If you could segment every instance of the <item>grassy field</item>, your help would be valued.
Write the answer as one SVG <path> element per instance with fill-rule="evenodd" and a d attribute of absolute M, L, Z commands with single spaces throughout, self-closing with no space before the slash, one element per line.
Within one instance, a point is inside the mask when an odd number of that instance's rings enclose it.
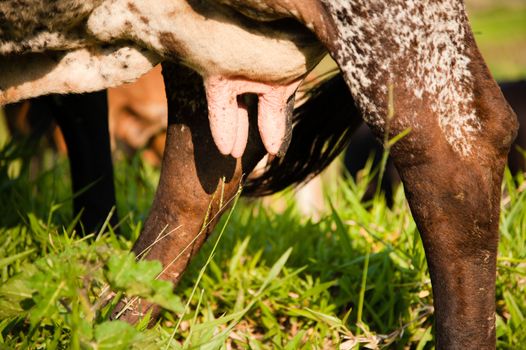
<path fill-rule="evenodd" d="M 381 196 L 366 204 L 359 200 L 366 188 L 367 176 L 357 184 L 343 180 L 327 187 L 328 206 L 336 207 L 316 222 L 299 214 L 290 193 L 281 194 L 286 210 L 277 214 L 258 202 L 239 201 L 228 217 L 224 217 L 214 235 L 191 265 L 182 282 L 173 294 L 169 285 L 153 280 L 161 266 L 150 262 L 137 262 L 127 252 L 140 231 L 159 174 L 138 160 L 117 162 L 117 186 L 122 235 L 115 235 L 110 227 L 83 240 L 72 231 L 71 198 L 66 160 L 49 152 L 44 153 L 44 171 L 33 175 L 25 162 L 14 166 L 9 157 L 19 155 L 16 147 L 3 150 L 0 172 L 0 236 L 0 349 L 123 349 L 130 348 L 145 349 L 236 349 L 349 349 L 358 344 L 369 348 L 432 349 L 432 310 L 431 287 L 420 240 L 400 188 L 393 209 L 389 209 Z M 498 263 L 497 302 L 498 307 L 497 330 L 500 349 L 526 349 L 526 182 L 522 176 L 514 180 L 507 173 L 501 223 L 501 239 Z M 121 322 L 107 322 L 110 305 L 102 308 L 99 296 L 109 286 L 114 290 L 156 301 L 169 309 L 152 329 L 145 329 L 145 323 L 133 327 Z"/>
<path fill-rule="evenodd" d="M 290 191 L 278 196 L 284 207 L 278 212 L 257 201 L 238 200 L 232 211 L 223 217 L 214 234 L 193 262 L 175 292 L 165 283 L 154 280 L 161 267 L 155 263 L 135 260 L 128 252 L 139 233 L 148 211 L 158 178 L 158 171 L 142 163 L 139 157 L 117 162 L 116 179 L 121 234 L 116 235 L 110 226 L 84 239 L 74 233 L 68 167 L 64 157 L 40 150 L 40 165 L 27 161 L 34 150 L 26 145 L 7 143 L 0 152 L 0 349 L 256 349 L 349 349 L 354 348 L 433 349 L 433 322 L 431 286 L 421 242 L 401 189 L 397 191 L 393 208 L 388 208 L 381 196 L 363 204 L 360 199 L 366 188 L 370 171 L 357 183 L 343 179 L 326 184 L 326 206 L 331 209 L 315 221 L 299 213 Z M 504 180 L 497 281 L 497 332 L 499 349 L 526 349 L 526 181 L 523 174 L 513 178 L 508 172 Z M 514 6 L 496 8 L 481 1 L 470 5 L 477 40 L 496 77 L 504 80 L 526 77 L 526 5 L 521 1 L 510 1 Z M 163 305 L 167 309 L 153 328 L 145 329 L 146 321 L 134 327 L 119 321 L 107 322 L 112 305 L 103 306 L 100 296 L 109 288 L 129 296 L 137 295 Z M 6 140 L 5 128 L 0 125 L 0 140 Z"/>

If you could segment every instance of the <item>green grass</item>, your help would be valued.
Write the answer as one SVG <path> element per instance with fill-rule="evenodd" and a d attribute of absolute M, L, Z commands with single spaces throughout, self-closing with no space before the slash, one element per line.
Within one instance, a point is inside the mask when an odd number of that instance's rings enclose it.
<path fill-rule="evenodd" d="M 212 237 L 192 263 L 174 294 L 168 284 L 153 280 L 161 268 L 157 263 L 137 262 L 127 252 L 141 230 L 159 174 L 136 158 L 130 162 L 120 161 L 117 165 L 117 185 L 122 235 L 116 235 L 110 228 L 87 239 L 80 239 L 72 230 L 74 220 L 71 215 L 67 165 L 64 159 L 48 153 L 44 155 L 44 171 L 32 175 L 23 161 L 16 171 L 8 169 L 15 151 L 7 162 L 5 148 L 0 165 L 0 221 L 0 348 L 62 349 L 144 349 L 225 349 L 230 347 L 252 349 L 290 349 L 349 348 L 355 343 L 392 349 L 433 349 L 433 325 L 431 287 L 421 243 L 401 190 L 397 190 L 394 208 L 389 210 L 381 196 L 368 203 L 361 203 L 360 198 L 366 187 L 367 177 L 357 184 L 345 180 L 327 186 L 328 206 L 334 208 L 315 222 L 298 213 L 290 192 L 280 196 L 286 208 L 278 214 L 258 201 L 240 200 L 228 219 L 225 215 Z M 519 178 L 520 189 L 508 174 L 504 186 L 507 192 L 501 223 L 501 238 L 498 264 L 497 301 L 498 309 L 497 330 L 499 349 L 522 349 L 526 342 L 526 206 L 524 178 Z M 145 323 L 133 327 L 121 322 L 107 322 L 112 305 L 103 306 L 99 296 L 109 286 L 115 291 L 155 301 L 168 308 L 153 329 L 145 329 Z"/>
<path fill-rule="evenodd" d="M 496 1 L 494 5 L 483 10 L 473 10 L 469 12 L 471 25 L 478 45 L 485 60 L 497 80 L 512 80 L 526 77 L 526 3 L 516 4 L 510 7 L 506 7 L 506 2 L 500 4 Z"/>

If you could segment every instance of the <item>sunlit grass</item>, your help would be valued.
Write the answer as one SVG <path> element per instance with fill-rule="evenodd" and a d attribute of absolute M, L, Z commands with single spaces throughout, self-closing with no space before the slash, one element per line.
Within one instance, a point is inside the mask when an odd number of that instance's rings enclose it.
<path fill-rule="evenodd" d="M 278 213 L 258 201 L 240 200 L 227 223 L 225 217 L 218 227 L 225 229 L 216 249 L 211 253 L 219 235 L 213 235 L 190 266 L 173 297 L 162 285 L 158 291 L 151 291 L 152 280 L 160 266 L 131 263 L 126 253 L 139 233 L 148 210 L 158 176 L 158 172 L 146 166 L 137 158 L 129 163 L 119 162 L 117 166 L 117 181 L 121 236 L 107 230 L 96 239 L 81 240 L 73 232 L 74 223 L 69 206 L 69 184 L 55 178 L 67 179 L 67 165 L 62 158 L 52 158 L 42 175 L 30 177 L 26 170 L 16 179 L 2 178 L 2 218 L 0 252 L 0 342 L 11 348 L 151 348 L 218 349 L 230 346 L 249 349 L 350 348 L 357 343 L 390 348 L 431 348 L 433 319 L 431 287 L 420 239 L 400 188 L 396 193 L 394 206 L 390 210 L 381 196 L 366 204 L 359 201 L 367 186 L 367 176 L 356 184 L 348 179 L 326 184 L 328 213 L 315 222 L 298 212 L 291 192 L 280 195 L 285 209 Z M 509 174 L 505 180 L 506 198 L 503 207 L 497 290 L 499 349 L 520 349 L 526 342 L 525 316 L 526 310 L 526 206 L 524 178 L 519 178 L 519 189 Z M 150 330 L 145 330 L 145 322 L 134 328 L 119 322 L 107 323 L 111 305 L 103 307 L 98 297 L 108 284 L 113 288 L 163 302 L 171 311 L 164 312 L 160 321 Z"/>
<path fill-rule="evenodd" d="M 470 20 L 475 36 L 478 45 L 485 60 L 496 79 L 502 81 L 526 78 L 526 2 L 517 2 L 511 7 L 506 7 L 507 2 L 499 2 L 495 1 L 493 6 L 478 11 L 474 10 L 469 13 Z"/>

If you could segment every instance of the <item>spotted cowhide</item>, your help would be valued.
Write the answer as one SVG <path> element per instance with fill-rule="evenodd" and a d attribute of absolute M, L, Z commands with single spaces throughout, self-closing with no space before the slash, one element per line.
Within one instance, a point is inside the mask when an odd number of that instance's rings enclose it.
<path fill-rule="evenodd" d="M 0 3 L 0 104 L 43 94 L 93 91 L 133 80 L 162 60 L 169 110 L 166 150 L 159 186 L 145 229 L 132 250 L 151 259 L 159 259 L 165 267 L 160 277 L 177 282 L 191 258 L 202 244 L 225 206 L 238 191 L 239 184 L 265 153 L 283 154 L 290 132 L 290 110 L 293 93 L 302 78 L 323 54 L 320 42 L 337 62 L 363 118 L 379 138 L 392 137 L 409 129 L 409 133 L 392 148 L 392 157 L 404 183 L 407 197 L 424 244 L 433 286 L 436 323 L 436 340 L 438 349 L 495 349 L 495 283 L 501 179 L 506 156 L 517 129 L 516 119 L 491 76 L 475 44 L 461 0 L 160 0 L 156 1 L 140 0 L 5 0 Z M 152 306 L 136 302 L 127 312 L 122 304 L 117 314 L 132 322 Z"/>

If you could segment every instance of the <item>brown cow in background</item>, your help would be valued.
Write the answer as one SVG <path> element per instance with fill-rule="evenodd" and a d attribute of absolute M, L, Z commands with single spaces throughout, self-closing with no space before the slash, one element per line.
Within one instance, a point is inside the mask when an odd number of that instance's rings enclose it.
<path fill-rule="evenodd" d="M 144 148 L 143 156 L 153 165 L 159 165 L 164 147 L 164 142 L 167 119 L 167 106 L 160 66 L 157 66 L 134 83 L 122 85 L 118 87 L 107 89 L 108 111 L 110 134 L 113 151 L 121 152 L 129 156 Z M 61 153 L 66 153 L 67 149 L 61 130 L 55 122 L 52 113 L 48 112 L 49 107 L 43 107 L 39 98 L 16 103 L 5 106 L 5 114 L 9 129 L 13 134 L 37 137 L 45 135 L 55 149 Z M 46 102 L 49 104 L 58 104 L 58 95 Z"/>
<path fill-rule="evenodd" d="M 164 147 L 168 113 L 164 88 L 164 84 L 161 73 L 161 67 L 157 66 L 134 83 L 108 89 L 109 118 L 110 134 L 114 148 L 130 155 L 144 148 L 143 156 L 151 165 L 159 166 L 162 158 Z"/>

